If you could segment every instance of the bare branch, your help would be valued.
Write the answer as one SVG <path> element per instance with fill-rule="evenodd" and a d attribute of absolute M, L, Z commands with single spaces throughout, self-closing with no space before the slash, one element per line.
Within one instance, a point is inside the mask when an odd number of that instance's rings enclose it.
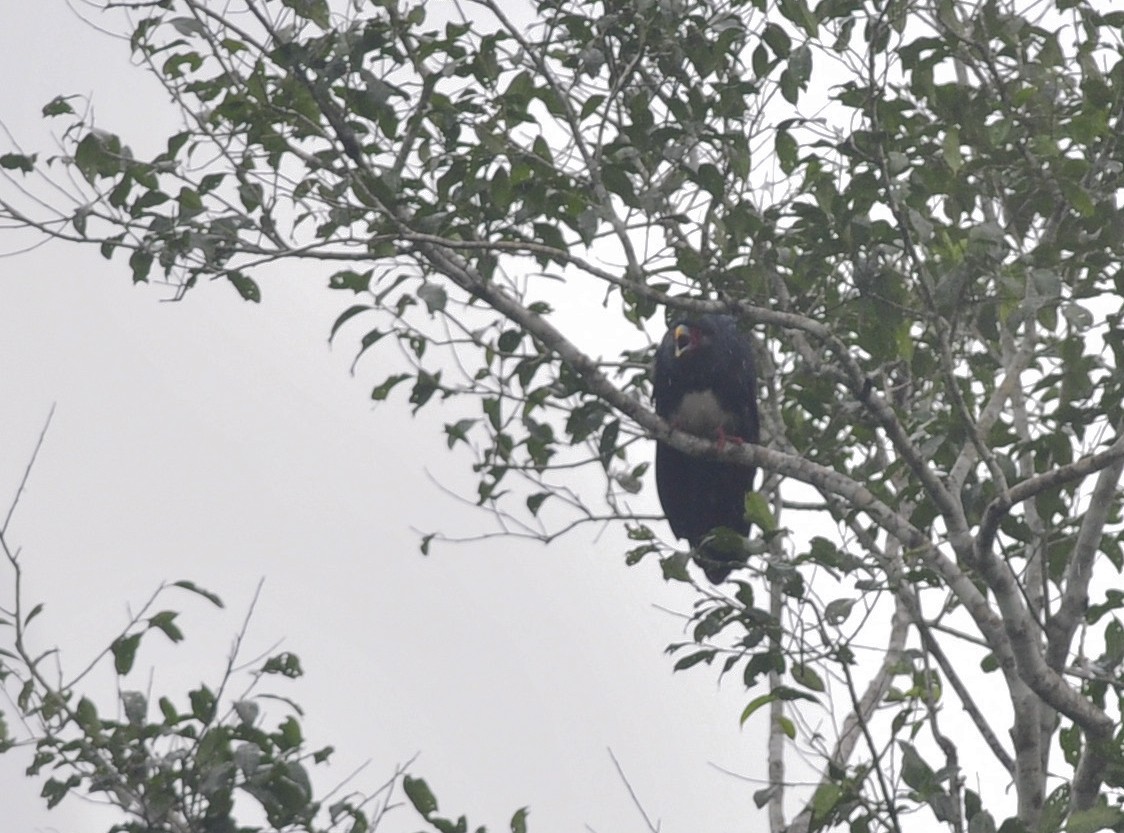
<path fill-rule="evenodd" d="M 14 496 L 10 504 L 3 523 L 0 527 L 0 538 L 7 533 L 8 528 L 30 476 L 33 467 L 44 441 L 57 405 L 53 402 L 26 466 Z"/>
<path fill-rule="evenodd" d="M 634 805 L 644 820 L 646 826 L 650 833 L 660 833 L 659 825 L 652 822 L 640 801 L 618 760 L 611 748 L 607 748 L 608 753 L 618 774 L 626 788 Z"/>

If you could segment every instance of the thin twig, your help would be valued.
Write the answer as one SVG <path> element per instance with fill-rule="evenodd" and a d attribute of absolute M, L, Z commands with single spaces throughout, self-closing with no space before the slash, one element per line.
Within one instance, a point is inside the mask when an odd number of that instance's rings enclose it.
<path fill-rule="evenodd" d="M 57 403 L 52 403 L 47 417 L 41 430 L 31 455 L 28 461 L 14 497 L 11 502 L 3 524 L 0 528 L 0 535 L 5 534 L 27 483 L 40 450 L 44 442 L 54 414 Z"/>
<path fill-rule="evenodd" d="M 652 833 L 659 833 L 659 825 L 652 822 L 641 803 L 617 758 L 611 748 L 607 748 L 608 753 L 618 774 L 626 788 L 635 806 L 643 818 L 648 830 Z"/>

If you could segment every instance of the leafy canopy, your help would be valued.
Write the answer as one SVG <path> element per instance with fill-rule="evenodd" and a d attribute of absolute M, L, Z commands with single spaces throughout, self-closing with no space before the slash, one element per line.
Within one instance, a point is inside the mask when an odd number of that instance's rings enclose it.
<path fill-rule="evenodd" d="M 7 220 L 126 259 L 135 282 L 161 278 L 186 293 L 202 279 L 226 279 L 245 300 L 261 299 L 255 272 L 278 260 L 331 264 L 329 286 L 350 298 L 331 331 L 356 333 L 360 357 L 401 344 L 407 363 L 376 383 L 371 396 L 422 408 L 446 399 L 462 404 L 445 437 L 478 474 L 477 499 L 515 533 L 547 539 L 578 524 L 624 518 L 635 543 L 630 563 L 654 553 L 669 579 L 689 580 L 687 564 L 641 499 L 653 437 L 695 454 L 723 455 L 770 472 L 762 493 L 746 501 L 761 536 L 720 542 L 754 557 L 725 592 L 702 593 L 676 668 L 705 664 L 740 673 L 751 694 L 742 719 L 768 708 L 772 783 L 758 794 L 774 829 L 903 829 L 902 814 L 922 806 L 950 830 L 990 831 L 1004 799 L 972 791 L 976 767 L 1003 770 L 1016 789 L 1010 830 L 1092 830 L 1123 825 L 1124 735 L 1119 728 L 1124 594 L 1099 585 L 1122 568 L 1119 479 L 1122 471 L 1121 189 L 1124 12 L 1086 0 L 778 0 L 540 0 L 536 5 L 474 0 L 444 6 L 388 0 L 331 5 L 325 0 L 167 0 L 130 7 L 131 48 L 180 106 L 185 122 L 155 157 L 136 158 L 123 138 L 94 126 L 65 94 L 45 105 L 44 116 L 63 122 L 68 155 L 47 159 L 14 149 L 0 163 L 21 189 L 60 168 L 78 177 L 48 209 L 8 188 L 0 207 Z M 668 427 L 647 406 L 650 344 L 667 310 L 733 312 L 758 337 L 766 443 L 725 449 Z M 784 821 L 786 741 L 819 759 L 819 783 L 798 815 Z M 832 703 L 843 703 L 839 736 L 829 742 L 813 728 Z M 954 738 L 937 719 L 946 703 L 967 716 Z M 592 333 L 611 332 L 621 348 L 600 356 Z M 598 490 L 579 474 L 588 466 L 605 474 Z"/>

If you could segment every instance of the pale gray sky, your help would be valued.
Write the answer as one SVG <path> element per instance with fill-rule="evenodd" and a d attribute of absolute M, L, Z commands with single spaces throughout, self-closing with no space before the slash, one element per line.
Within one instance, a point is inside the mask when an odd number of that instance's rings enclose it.
<path fill-rule="evenodd" d="M 29 595 L 48 602 L 37 628 L 43 647 L 58 644 L 68 668 L 77 668 L 109 640 L 160 581 L 189 578 L 223 596 L 228 610 L 216 613 L 186 594 L 166 601 L 182 610 L 187 645 L 166 651 L 158 635 L 147 642 L 127 686 L 144 689 L 154 665 L 154 692 L 182 692 L 202 682 L 215 683 L 260 577 L 266 584 L 244 648 L 247 656 L 280 645 L 301 655 L 308 676 L 295 685 L 273 687 L 303 704 L 311 743 L 336 746 L 335 764 L 323 784 L 371 760 L 353 786 L 372 788 L 418 751 L 415 773 L 427 778 L 446 811 L 499 830 L 517 807 L 529 805 L 531 829 L 544 833 L 592 828 L 602 833 L 645 829 L 605 750 L 612 747 L 649 814 L 667 831 L 753 830 L 752 784 L 738 782 L 710 764 L 760 777 L 764 771 L 762 710 L 743 731 L 736 721 L 746 696 L 734 680 L 720 690 L 707 670 L 672 676 L 664 645 L 682 638 L 680 623 L 655 605 L 687 610 L 692 596 L 661 582 L 654 563 L 628 570 L 621 535 L 582 531 L 547 548 L 509 540 L 442 548 L 427 559 L 418 554 L 416 529 L 473 528 L 480 519 L 437 489 L 424 473 L 466 484 L 465 459 L 446 451 L 440 411 L 410 419 L 401 400 L 373 408 L 367 394 L 380 375 L 368 367 L 351 379 L 352 344 L 325 346 L 330 324 L 348 301 L 324 290 L 326 270 L 296 265 L 264 282 L 264 304 L 246 305 L 227 285 L 205 285 L 175 305 L 159 287 L 132 287 L 124 261 L 106 262 L 94 251 L 54 245 L 0 262 L 0 497 L 7 506 L 51 404 L 58 403 L 55 419 L 10 533 L 22 553 Z M 176 122 L 157 86 L 129 64 L 127 47 L 80 24 L 62 1 L 12 6 L 0 33 L 0 118 L 31 151 L 43 146 L 39 109 L 56 94 L 91 93 L 100 123 L 128 136 L 134 147 L 161 139 Z M 48 814 L 19 754 L 0 757 L 5 830 L 103 831 L 92 809 L 72 800 Z M 389 833 L 418 829 L 414 812 L 400 809 L 384 823 Z M 114 693 L 104 677 L 94 682 L 107 709 Z M 9 593 L 10 573 L 2 573 L 0 591 Z"/>

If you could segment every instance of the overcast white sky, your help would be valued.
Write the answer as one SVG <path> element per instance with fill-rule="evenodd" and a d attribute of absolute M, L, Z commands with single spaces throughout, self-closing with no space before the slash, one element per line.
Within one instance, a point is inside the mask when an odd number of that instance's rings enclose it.
<path fill-rule="evenodd" d="M 419 751 L 414 771 L 428 779 L 444 810 L 499 830 L 516 808 L 528 805 L 534 831 L 640 831 L 645 827 L 605 750 L 612 747 L 649 814 L 667 831 L 756 830 L 751 784 L 723 775 L 711 763 L 758 778 L 765 772 L 761 713 L 742 731 L 736 721 L 746 696 L 733 681 L 720 690 L 707 670 L 673 676 L 662 648 L 681 637 L 681 624 L 656 606 L 688 609 L 691 596 L 660 581 L 654 563 L 628 570 L 620 535 L 580 532 L 547 548 L 511 540 L 442 548 L 427 559 L 418 554 L 416 529 L 456 531 L 479 520 L 426 478 L 458 483 L 465 462 L 446 451 L 440 426 L 449 413 L 410 419 L 402 402 L 373 407 L 367 396 L 377 372 L 350 378 L 351 345 L 326 345 L 330 323 L 348 301 L 324 290 L 326 270 L 294 266 L 264 282 L 264 304 L 247 305 L 226 285 L 203 286 L 175 305 L 159 287 L 132 287 L 124 261 L 105 263 L 95 251 L 53 246 L 0 262 L 0 505 L 6 508 L 52 403 L 58 403 L 55 419 L 9 534 L 22 553 L 29 596 L 48 602 L 38 627 L 42 647 L 59 644 L 65 665 L 76 669 L 109 640 L 160 581 L 189 578 L 223 596 L 228 609 L 215 613 L 189 595 L 167 599 L 183 610 L 187 644 L 168 653 L 153 638 L 127 685 L 144 689 L 154 664 L 153 691 L 182 696 L 199 682 L 215 683 L 260 578 L 266 579 L 244 652 L 250 657 L 277 643 L 301 656 L 308 676 L 298 685 L 274 688 L 297 699 L 307 711 L 306 732 L 315 747 L 332 743 L 338 751 L 326 783 L 371 760 L 354 786 L 372 788 Z M 58 93 L 91 93 L 102 126 L 157 143 L 176 122 L 156 84 L 129 65 L 127 46 L 87 29 L 60 0 L 8 5 L 0 37 L 0 118 L 30 150 L 43 146 L 40 107 Z M 103 831 L 109 826 L 89 806 L 71 801 L 49 814 L 22 771 L 26 758 L 0 756 L 5 831 Z M 402 809 L 384 823 L 390 832 L 418 829 L 413 811 Z M 11 576 L 2 572 L 0 590 L 8 598 Z M 0 252 L 19 245 L 0 234 Z M 113 697 L 101 680 L 104 709 Z"/>

